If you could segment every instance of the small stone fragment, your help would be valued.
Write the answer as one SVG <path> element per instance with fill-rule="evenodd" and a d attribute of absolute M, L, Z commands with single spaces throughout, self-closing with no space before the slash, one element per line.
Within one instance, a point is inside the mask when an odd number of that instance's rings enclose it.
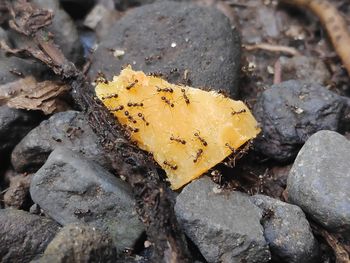
<path fill-rule="evenodd" d="M 251 198 L 255 205 L 262 209 L 263 213 L 262 224 L 264 228 L 264 236 L 269 245 L 273 262 L 298 263 L 314 263 L 319 262 L 319 255 L 318 244 L 312 233 L 310 226 L 302 210 L 297 206 L 282 202 L 264 195 L 256 195 Z"/>
<path fill-rule="evenodd" d="M 21 139 L 32 129 L 39 123 L 40 119 L 40 115 L 32 112 L 10 108 L 7 106 L 0 106 L 0 162 L 4 161 L 5 155 L 10 154 L 10 152 Z"/>
<path fill-rule="evenodd" d="M 29 262 L 37 256 L 43 253 L 47 245 L 54 237 L 59 228 L 58 224 L 50 219 L 31 214 L 27 212 L 10 208 L 5 209 L 0 209 L 0 256 L 1 262 L 7 263 L 16 262 Z"/>
<path fill-rule="evenodd" d="M 15 176 L 10 178 L 10 184 L 5 194 L 4 195 L 4 202 L 5 206 L 9 207 L 13 207 L 19 209 L 25 209 L 30 207 L 31 201 L 29 191 L 30 183 L 33 175 L 19 174 Z"/>
<path fill-rule="evenodd" d="M 35 262 L 40 263 L 64 263 L 68 261 L 81 262 L 115 262 L 116 258 L 116 249 L 114 248 L 113 241 L 107 233 L 101 232 L 97 229 L 89 225 L 78 223 L 72 223 L 74 224 L 69 224 L 62 228 L 55 237 L 49 244 L 46 249 L 43 256 Z"/>

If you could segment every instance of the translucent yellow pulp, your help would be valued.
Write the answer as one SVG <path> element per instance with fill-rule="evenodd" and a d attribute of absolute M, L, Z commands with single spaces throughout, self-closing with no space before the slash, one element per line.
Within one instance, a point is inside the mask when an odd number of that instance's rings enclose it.
<path fill-rule="evenodd" d="M 142 149 L 153 154 L 155 160 L 165 171 L 173 189 L 177 189 L 199 176 L 223 160 L 242 145 L 257 135 L 260 131 L 258 124 L 248 108 L 243 102 L 230 99 L 214 91 L 204 91 L 199 89 L 171 84 L 160 78 L 146 75 L 140 71 L 134 71 L 129 67 L 121 71 L 120 76 L 115 76 L 111 82 L 99 82 L 96 87 L 96 95 L 113 114 L 130 134 L 130 139 L 135 142 Z"/>

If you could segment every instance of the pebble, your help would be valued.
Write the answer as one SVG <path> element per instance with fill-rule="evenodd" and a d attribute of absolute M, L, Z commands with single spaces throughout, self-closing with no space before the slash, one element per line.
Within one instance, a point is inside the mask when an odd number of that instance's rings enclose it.
<path fill-rule="evenodd" d="M 319 131 L 309 138 L 299 153 L 290 172 L 287 182 L 288 201 L 301 207 L 304 212 L 331 232 L 337 233 L 348 239 L 350 235 L 350 143 L 344 136 L 332 131 Z"/>
<path fill-rule="evenodd" d="M 86 157 L 99 163 L 105 167 L 110 167 L 108 159 L 99 143 L 99 140 L 92 130 L 83 114 L 76 111 L 68 111 L 55 114 L 48 119 L 44 121 L 37 127 L 30 132 L 15 148 L 12 153 L 12 164 L 16 171 L 21 172 L 34 172 L 42 166 L 51 152 L 58 146 L 64 146 L 76 152 L 82 153 Z"/>
<path fill-rule="evenodd" d="M 110 233 L 119 252 L 125 248 L 132 248 L 135 242 L 143 232 L 144 228 L 134 209 L 134 200 L 131 194 L 131 190 L 125 182 L 111 174 L 94 162 L 84 159 L 81 155 L 62 147 L 58 147 L 53 151 L 44 165 L 33 177 L 30 189 L 31 196 L 34 202 L 38 204 L 49 216 L 64 226 L 71 223 L 80 222 L 84 222 L 94 227 Z"/>
<path fill-rule="evenodd" d="M 254 108 L 254 115 L 260 124 L 263 132 L 257 138 L 254 145 L 257 151 L 270 158 L 282 162 L 286 162 L 292 160 L 297 154 L 300 148 L 311 135 L 320 130 L 331 130 L 338 131 L 342 117 L 342 113 L 345 107 L 345 99 L 322 86 L 316 83 L 308 83 L 295 80 L 289 80 L 273 86 L 261 93 L 258 97 L 257 102 Z"/>
<path fill-rule="evenodd" d="M 263 228 L 260 223 L 262 216 L 261 210 L 253 204 L 248 195 L 240 192 L 213 191 L 218 187 L 207 176 L 188 184 L 179 195 L 176 200 L 175 211 L 179 222 L 187 235 L 194 243 L 208 262 L 238 262 L 268 262 L 270 259 L 270 253 L 263 234 Z"/>
<path fill-rule="evenodd" d="M 10 178 L 10 183 L 3 197 L 4 203 L 6 207 L 12 207 L 18 209 L 28 209 L 31 205 L 32 203 L 29 192 L 30 182 L 31 184 L 32 175 L 18 174 Z"/>
<path fill-rule="evenodd" d="M 43 253 L 48 243 L 52 240 L 59 229 L 59 225 L 50 219 L 31 214 L 27 212 L 10 208 L 5 209 L 0 209 L 0 258 L 2 263 L 23 262 L 29 262 L 37 256 Z"/>
<path fill-rule="evenodd" d="M 166 79 L 173 83 L 191 83 L 195 87 L 207 87 L 224 90 L 233 94 L 237 93 L 237 80 L 240 67 L 240 40 L 238 31 L 232 28 L 227 17 L 213 7 L 202 7 L 189 3 L 179 3 L 171 1 L 161 1 L 153 4 L 143 5 L 128 12 L 110 28 L 109 33 L 101 42 L 94 53 L 89 75 L 92 82 L 100 70 L 109 79 L 118 74 L 122 66 L 130 64 L 136 70 L 141 70 L 147 73 L 162 73 Z M 125 51 L 124 55 L 120 57 L 112 56 L 115 50 Z"/>
<path fill-rule="evenodd" d="M 4 161 L 5 158 L 20 140 L 32 129 L 37 125 L 40 119 L 38 114 L 31 112 L 10 108 L 4 105 L 5 106 L 0 106 L 0 161 Z M 1 65 L 1 59 L 0 62 Z"/>
<path fill-rule="evenodd" d="M 319 248 L 316 240 L 312 233 L 311 228 L 302 210 L 298 206 L 292 205 L 270 197 L 262 195 L 256 195 L 252 197 L 253 203 L 263 210 L 263 217 L 262 224 L 264 228 L 264 235 L 266 240 L 269 244 L 273 262 L 298 263 L 314 263 L 319 262 Z"/>
<path fill-rule="evenodd" d="M 49 244 L 46 249 L 43 256 L 39 259 L 33 262 L 40 263 L 64 263 L 73 261 L 76 262 L 115 262 L 116 256 L 116 252 L 112 240 L 108 234 L 100 231 L 95 228 L 85 224 L 79 223 L 65 225 Z"/>

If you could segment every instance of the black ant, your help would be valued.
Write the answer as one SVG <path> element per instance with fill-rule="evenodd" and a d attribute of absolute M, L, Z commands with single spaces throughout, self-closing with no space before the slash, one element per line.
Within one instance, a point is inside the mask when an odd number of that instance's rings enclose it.
<path fill-rule="evenodd" d="M 165 98 L 167 97 L 163 96 L 160 98 L 167 104 L 172 107 L 174 107 L 174 104 L 170 102 L 171 101 Z"/>
<path fill-rule="evenodd" d="M 147 74 L 147 76 L 160 77 L 164 76 L 163 75 L 163 73 L 159 72 L 151 72 Z"/>
<path fill-rule="evenodd" d="M 97 73 L 97 78 L 96 76 L 95 81 L 97 84 L 100 83 L 108 84 L 108 81 L 105 75 L 105 74 L 100 71 Z"/>
<path fill-rule="evenodd" d="M 127 86 L 126 87 L 127 90 L 129 90 L 135 86 L 138 82 L 138 80 L 136 80 Z"/>
<path fill-rule="evenodd" d="M 138 113 L 138 117 L 140 117 L 145 123 L 147 127 L 149 124 L 146 120 L 142 113 Z"/>
<path fill-rule="evenodd" d="M 242 109 L 238 111 L 232 111 L 231 114 L 232 116 L 244 113 L 246 113 L 246 109 Z"/>
<path fill-rule="evenodd" d="M 130 107 L 142 107 L 145 105 L 142 103 L 136 103 L 128 102 L 127 106 Z"/>
<path fill-rule="evenodd" d="M 183 94 L 184 99 L 187 105 L 190 104 L 190 101 L 187 95 L 186 96 L 186 92 L 184 88 L 182 88 L 181 91 Z"/>
<path fill-rule="evenodd" d="M 196 156 L 194 160 L 192 161 L 195 163 L 196 163 L 203 153 L 203 150 L 201 149 L 199 149 L 196 154 Z"/>
<path fill-rule="evenodd" d="M 108 95 L 102 96 L 101 98 L 102 100 L 114 98 L 118 98 L 118 94 L 110 94 Z"/>
<path fill-rule="evenodd" d="M 119 111 L 124 109 L 124 107 L 125 106 L 121 105 L 115 108 L 110 109 L 110 111 Z"/>
<path fill-rule="evenodd" d="M 209 144 L 201 137 L 200 137 L 199 133 L 194 133 L 194 136 L 198 138 L 204 146 L 207 146 Z"/>
<path fill-rule="evenodd" d="M 224 145 L 229 148 L 234 154 L 236 151 L 234 148 L 227 143 Z"/>
<path fill-rule="evenodd" d="M 157 92 L 166 92 L 173 93 L 173 89 L 171 88 L 163 88 L 157 87 Z"/>
<path fill-rule="evenodd" d="M 176 138 L 172 135 L 170 138 L 171 141 L 175 141 L 180 143 L 184 145 L 186 144 L 186 141 L 182 139 L 178 138 Z"/>
<path fill-rule="evenodd" d="M 176 170 L 178 168 L 176 164 L 174 165 L 171 164 L 166 161 L 164 161 L 163 164 L 169 167 L 173 170 Z"/>

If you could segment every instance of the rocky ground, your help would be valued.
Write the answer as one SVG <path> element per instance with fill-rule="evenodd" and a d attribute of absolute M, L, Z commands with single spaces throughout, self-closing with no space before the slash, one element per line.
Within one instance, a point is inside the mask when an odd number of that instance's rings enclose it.
<path fill-rule="evenodd" d="M 220 1 L 198 0 L 194 1 L 54 0 L 45 1 L 33 0 L 39 7 L 53 9 L 55 17 L 49 28 L 66 57 L 85 70 L 88 81 L 92 82 L 100 70 L 109 78 L 118 73 L 122 66 L 129 64 L 135 69 L 160 75 L 171 82 L 224 91 L 233 98 L 246 101 L 263 129 L 245 156 L 232 167 L 219 164 L 216 173 L 205 175 L 189 184 L 172 195 L 176 217 L 187 238 L 193 262 L 349 262 L 350 246 L 350 118 L 349 79 L 317 18 L 307 11 L 273 1 L 254 0 L 244 1 L 234 0 Z M 132 190 L 123 177 L 115 175 L 108 157 L 83 113 L 78 111 L 69 94 L 64 97 L 67 107 L 47 116 L 40 111 L 16 109 L 5 104 L 1 95 L 11 82 L 16 82 L 26 76 L 33 76 L 38 81 L 58 79 L 43 64 L 27 59 L 6 56 L 4 52 L 0 51 L 0 262 L 151 262 L 153 246 L 145 233 L 145 222 L 139 219 Z M 21 35 L 10 30 L 6 20 L 0 17 L 0 37 L 14 48 L 22 48 L 26 44 Z M 254 46 L 257 42 L 292 48 L 287 50 L 263 50 Z M 344 15 L 350 16 L 350 5 L 346 0 L 333 2 Z"/>

